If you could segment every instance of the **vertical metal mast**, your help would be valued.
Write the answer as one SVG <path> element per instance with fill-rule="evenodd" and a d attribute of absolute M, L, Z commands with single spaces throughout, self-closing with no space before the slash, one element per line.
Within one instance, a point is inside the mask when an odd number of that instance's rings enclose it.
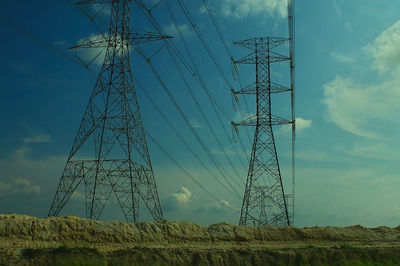
<path fill-rule="evenodd" d="M 61 211 L 82 180 L 85 186 L 86 208 L 86 216 L 91 219 L 99 218 L 112 192 L 114 193 L 128 222 L 137 222 L 139 218 L 139 200 L 142 199 L 154 219 L 159 220 L 164 219 L 160 203 L 145 135 L 137 97 L 133 81 L 129 57 L 131 44 L 160 40 L 168 37 L 150 33 L 133 33 L 129 31 L 131 0 L 87 0 L 77 2 L 76 5 L 97 4 L 111 4 L 111 20 L 108 34 L 101 34 L 83 41 L 73 48 L 106 48 L 105 59 L 81 123 L 56 192 L 48 216 L 57 216 Z"/>
<path fill-rule="evenodd" d="M 288 10 L 288 18 L 289 34 L 290 64 L 291 96 L 291 107 L 292 129 L 292 225 L 294 225 L 295 207 L 295 38 L 295 8 L 294 4 L 295 0 L 287 0 Z"/>
<path fill-rule="evenodd" d="M 279 62 L 287 61 L 291 59 L 274 51 L 277 47 L 282 45 L 289 40 L 286 38 L 266 37 L 264 38 L 255 38 L 233 43 L 252 50 L 251 54 L 236 61 L 236 63 L 249 64 L 255 64 L 256 68 L 256 82 L 249 86 L 234 93 L 237 94 L 252 94 L 256 96 L 256 114 L 241 122 L 237 123 L 232 122 L 233 126 L 255 126 L 254 139 L 248 173 L 242 206 L 239 225 L 290 225 L 290 221 L 286 199 L 283 187 L 280 169 L 277 154 L 273 131 L 273 126 L 278 125 L 291 124 L 292 122 L 272 114 L 271 109 L 271 94 L 287 92 L 292 90 L 271 81 L 271 64 Z"/>

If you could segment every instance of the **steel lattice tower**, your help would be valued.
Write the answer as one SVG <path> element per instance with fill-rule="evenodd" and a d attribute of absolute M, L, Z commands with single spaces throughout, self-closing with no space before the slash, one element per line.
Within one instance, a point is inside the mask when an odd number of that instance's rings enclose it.
<path fill-rule="evenodd" d="M 237 94 L 251 94 L 256 96 L 256 114 L 241 122 L 232 124 L 235 126 L 254 126 L 255 130 L 251 156 L 239 223 L 241 225 L 290 225 L 287 201 L 284 191 L 273 132 L 273 126 L 278 125 L 291 124 L 293 121 L 286 120 L 271 113 L 271 95 L 277 93 L 290 92 L 290 89 L 275 83 L 271 81 L 271 64 L 279 62 L 287 61 L 291 58 L 275 52 L 273 50 L 290 40 L 286 38 L 267 37 L 263 38 L 255 38 L 233 43 L 252 50 L 251 54 L 236 61 L 236 63 L 249 64 L 255 64 L 256 68 L 256 82 L 249 86 L 234 93 Z"/>
<path fill-rule="evenodd" d="M 86 208 L 86 217 L 98 220 L 112 192 L 114 193 L 128 222 L 137 222 L 139 218 L 139 200 L 142 199 L 154 219 L 159 220 L 164 219 L 160 203 L 144 130 L 130 65 L 130 45 L 134 44 L 159 40 L 169 37 L 148 33 L 133 33 L 129 31 L 131 0 L 87 0 L 76 3 L 77 5 L 96 4 L 111 4 L 111 20 L 108 34 L 100 34 L 93 38 L 86 39 L 73 48 L 106 48 L 106 53 L 102 67 L 71 150 L 48 215 L 57 217 L 82 180 L 85 186 Z"/>

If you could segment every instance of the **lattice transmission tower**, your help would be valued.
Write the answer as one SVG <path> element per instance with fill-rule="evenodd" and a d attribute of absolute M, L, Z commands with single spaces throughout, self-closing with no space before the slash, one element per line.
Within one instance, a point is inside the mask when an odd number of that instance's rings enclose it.
<path fill-rule="evenodd" d="M 131 33 L 129 29 L 131 6 L 131 0 L 88 0 L 76 2 L 76 5 L 111 4 L 111 19 L 108 34 L 101 34 L 83 41 L 73 48 L 106 48 L 104 62 L 92 93 L 73 145 L 69 155 L 49 212 L 49 216 L 57 216 L 61 211 L 79 185 L 83 182 L 85 187 L 86 209 L 86 217 L 98 220 L 111 194 L 114 193 L 127 221 L 132 222 L 137 222 L 139 218 L 139 201 L 144 202 L 153 218 L 157 220 L 164 219 L 160 203 L 144 130 L 130 64 L 130 45 L 135 44 L 160 40 L 168 37 L 147 32 L 143 33 Z"/>
<path fill-rule="evenodd" d="M 290 225 L 288 205 L 283 186 L 273 131 L 273 126 L 279 125 L 292 124 L 293 121 L 282 118 L 272 114 L 271 107 L 271 94 L 290 92 L 291 89 L 278 84 L 271 81 L 271 65 L 278 62 L 289 61 L 290 57 L 275 52 L 276 49 L 289 41 L 289 38 L 268 37 L 263 38 L 255 38 L 233 43 L 235 44 L 250 49 L 252 53 L 236 61 L 236 63 L 247 64 L 255 64 L 256 72 L 256 81 L 249 86 L 235 92 L 235 94 L 248 94 L 256 96 L 256 114 L 238 123 L 233 122 L 233 126 L 254 126 L 255 130 L 251 156 L 239 223 L 241 225 Z"/>

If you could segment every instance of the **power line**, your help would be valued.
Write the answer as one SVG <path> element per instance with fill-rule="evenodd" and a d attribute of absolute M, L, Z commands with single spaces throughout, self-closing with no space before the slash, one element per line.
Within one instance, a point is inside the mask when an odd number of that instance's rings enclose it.
<path fill-rule="evenodd" d="M 209 16 L 218 34 L 223 45 L 229 56 L 232 63 L 236 64 L 234 60 L 233 54 L 228 46 L 224 36 L 218 23 L 214 16 L 212 11 L 206 0 L 202 0 L 203 4 L 206 9 Z M 226 81 L 224 74 L 221 71 L 219 66 L 216 62 L 207 43 L 202 37 L 201 32 L 196 28 L 198 27 L 193 27 L 204 46 L 211 57 L 216 64 L 218 69 L 225 80 Z M 186 11 L 188 15 L 187 17 L 189 21 L 192 25 L 193 26 L 194 21 L 190 15 L 189 11 L 185 8 L 184 12 L 186 16 Z M 245 119 L 239 102 L 237 102 L 238 105 L 241 118 L 243 120 Z M 249 143 L 253 143 L 252 142 L 248 128 L 245 129 L 248 139 Z M 248 104 L 246 99 L 244 99 L 246 111 L 249 116 L 250 114 Z M 239 75 L 238 76 L 238 80 L 240 88 L 242 88 L 242 84 Z M 234 93 L 234 89 L 228 84 L 230 88 L 232 93 Z M 176 1 L 180 2 L 180 0 Z M 183 2 L 182 5 L 183 7 Z"/>
<path fill-rule="evenodd" d="M 233 164 L 227 155 L 214 130 L 212 126 L 201 107 L 193 91 L 188 83 L 174 57 L 172 57 L 172 61 L 173 60 L 179 72 L 185 83 L 188 88 L 193 100 L 198 108 L 203 118 L 212 132 L 211 132 L 224 154 L 227 160 L 238 176 L 244 186 L 244 181 L 240 179 L 240 176 L 237 171 Z M 188 47 L 185 39 L 180 29 L 177 24 L 175 17 L 168 3 L 167 2 L 167 7 L 176 29 L 181 39 L 187 53 L 192 62 L 193 67 L 194 67 L 196 72 L 203 84 L 204 84 L 203 80 L 201 77 L 200 72 L 196 65 L 196 63 Z M 242 165 L 246 170 L 246 168 L 233 143 L 227 132 L 225 127 L 213 103 L 209 97 L 208 99 L 217 117 L 219 122 L 225 133 Z"/>
<path fill-rule="evenodd" d="M 221 111 L 222 110 L 225 115 L 229 118 L 229 121 L 233 121 L 230 118 L 223 109 L 219 106 L 217 101 L 213 98 L 208 89 L 202 80 L 202 79 L 199 78 L 198 73 L 194 72 L 192 68 L 191 68 L 177 48 L 170 42 L 166 40 L 164 40 L 164 42 L 168 51 L 172 50 L 172 52 L 181 62 L 185 67 L 199 83 L 206 92 L 208 96 L 212 99 L 213 99 L 214 104 L 215 102 Z M 140 1 L 136 0 L 135 1 L 135 2 L 142 11 L 142 12 L 149 20 L 160 34 L 164 34 L 162 29 L 161 28 L 161 27 L 154 18 L 151 12 L 149 12 L 145 6 Z M 191 124 L 187 121 L 188 127 Z M 196 132 L 193 129 L 192 132 Z M 208 154 L 210 154 L 209 151 Z"/>
<path fill-rule="evenodd" d="M 172 57 L 172 59 L 176 65 L 177 69 L 190 93 L 191 97 L 207 125 L 218 145 L 222 151 L 225 157 L 232 169 L 240 180 L 240 175 L 227 154 L 216 133 L 212 125 L 205 114 L 203 109 L 200 105 L 191 87 L 186 79 L 183 74 L 182 71 L 176 61 L 174 57 Z M 241 185 L 236 183 L 240 188 Z"/>
<path fill-rule="evenodd" d="M 202 87 L 205 91 L 207 95 L 211 100 L 218 108 L 221 112 L 228 120 L 228 121 L 232 121 L 232 119 L 215 97 L 212 95 L 207 87 L 198 76 L 198 73 L 194 70 L 193 70 L 177 47 L 171 42 L 167 40 L 164 40 L 165 45 L 171 50 L 188 71 Z M 154 27 L 160 34 L 164 34 L 164 32 L 159 24 L 154 18 L 151 12 L 145 6 L 142 2 L 138 0 L 134 0 L 136 4 L 140 9 L 145 16 L 147 17 Z"/>
<path fill-rule="evenodd" d="M 191 16 L 189 12 L 181 0 L 177 0 L 178 4 L 182 10 L 187 19 L 194 30 L 196 34 L 205 48 L 208 54 L 209 55 L 216 66 L 218 70 L 218 71 L 224 80 L 225 82 L 231 90 L 235 90 L 225 75 L 221 67 L 217 61 L 204 37 L 198 28 L 196 24 Z"/>
<path fill-rule="evenodd" d="M 221 30 L 219 25 L 216 20 L 210 7 L 207 2 L 207 0 L 202 0 L 203 4 L 205 7 L 208 13 L 208 14 L 212 21 L 214 26 L 216 29 L 221 40 L 222 41 L 225 48 L 230 57 L 231 60 L 233 60 L 233 55 L 230 50 L 228 46 L 224 36 Z"/>
<path fill-rule="evenodd" d="M 148 131 L 145 131 L 147 137 L 164 153 L 179 169 L 197 185 L 212 198 L 219 202 L 222 201 L 212 193 L 202 185 L 191 175 L 189 171 L 188 171 L 184 168 L 175 160 L 173 156 L 168 153 L 166 149 L 161 146 L 156 140 L 156 139 L 151 136 Z M 229 206 L 226 207 L 233 209 L 232 210 L 238 211 L 237 210 Z"/>
<path fill-rule="evenodd" d="M 40 45 L 60 55 L 69 61 L 78 65 L 85 68 L 85 70 L 89 72 L 94 78 L 97 78 L 97 75 L 92 72 L 91 70 L 84 66 L 75 58 L 69 55 L 60 49 L 44 40 L 26 29 L 23 27 L 19 25 L 14 23 L 8 19 L 4 17 L 0 16 L 0 22 L 1 22 L 17 32 L 18 32 L 33 40 Z"/>
<path fill-rule="evenodd" d="M 227 184 L 232 188 L 233 194 L 240 198 L 239 194 L 233 186 L 225 174 L 223 169 L 219 163 L 209 150 L 199 135 L 194 129 L 189 120 L 185 114 L 176 101 L 175 97 L 172 94 L 161 77 L 157 70 L 149 59 L 145 57 L 138 47 L 135 47 L 139 54 L 143 56 L 146 62 L 149 66 L 159 82 L 161 86 L 166 93 L 173 104 L 187 125 L 206 154 L 224 179 Z"/>
<path fill-rule="evenodd" d="M 244 164 L 237 152 L 236 148 L 229 135 L 223 123 L 219 114 L 216 110 L 214 104 L 218 107 L 221 107 L 218 103 L 213 97 L 210 92 L 207 86 L 202 78 L 191 53 L 182 34 L 180 29 L 176 26 L 176 21 L 169 5 L 167 1 L 166 3 L 167 7 L 177 29 L 180 34 L 182 40 L 186 51 L 188 53 L 189 57 L 193 64 L 194 70 L 186 63 L 184 58 L 177 48 L 173 45 L 169 45 L 170 43 L 166 40 L 169 46 L 171 46 L 173 51 L 178 58 L 192 75 L 199 84 L 208 97 L 212 107 L 215 113 L 217 118 L 223 129 L 224 133 L 229 140 L 235 152 L 238 156 L 244 168 L 248 168 Z M 249 158 L 246 151 L 245 147 L 242 141 L 240 136 L 238 136 L 239 141 L 244 154 L 246 158 L 247 162 L 249 162 Z M 229 117 L 230 116 L 224 115 L 227 116 L 229 121 L 234 120 Z M 241 114 L 242 119 L 244 120 L 242 112 Z M 249 135 L 248 136 L 249 142 L 251 142 Z"/>
<path fill-rule="evenodd" d="M 163 119 L 172 130 L 179 139 L 186 147 L 189 151 L 202 166 L 212 177 L 214 177 L 217 182 L 226 189 L 229 193 L 234 194 L 231 190 L 224 185 L 218 178 L 207 166 L 194 151 L 175 127 L 169 120 L 160 107 L 156 104 L 154 100 L 147 91 L 146 91 L 137 78 L 134 78 L 135 82 L 137 86 L 141 89 L 145 96 L 150 102 Z"/>

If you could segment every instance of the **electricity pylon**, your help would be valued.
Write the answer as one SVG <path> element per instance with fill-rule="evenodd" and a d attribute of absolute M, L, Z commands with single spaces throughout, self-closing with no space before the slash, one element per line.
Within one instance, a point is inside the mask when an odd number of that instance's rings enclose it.
<path fill-rule="evenodd" d="M 86 216 L 91 219 L 98 219 L 113 191 L 128 222 L 137 222 L 139 218 L 139 203 L 140 197 L 155 220 L 162 220 L 163 216 L 147 144 L 130 65 L 130 45 L 134 44 L 160 40 L 168 37 L 147 32 L 143 33 L 131 33 L 129 29 L 131 0 L 88 0 L 77 2 L 76 5 L 99 4 L 111 4 L 111 20 L 108 34 L 101 34 L 83 41 L 73 48 L 105 48 L 106 52 L 103 64 L 70 153 L 51 206 L 48 216 L 57 216 L 61 211 L 81 182 L 85 184 Z"/>
<path fill-rule="evenodd" d="M 255 64 L 256 70 L 256 81 L 251 85 L 235 92 L 235 94 L 250 94 L 256 96 L 256 114 L 238 123 L 231 122 L 235 128 L 238 126 L 255 126 L 254 138 L 242 206 L 239 225 L 290 225 L 290 221 L 286 196 L 284 191 L 273 132 L 273 126 L 280 125 L 291 124 L 295 122 L 271 114 L 271 94 L 289 92 L 292 90 L 271 81 L 271 64 L 290 60 L 290 57 L 285 56 L 275 52 L 273 50 L 290 40 L 286 38 L 266 37 L 264 38 L 255 38 L 233 43 L 252 50 L 251 54 L 236 61 L 236 63 L 249 64 Z"/>

